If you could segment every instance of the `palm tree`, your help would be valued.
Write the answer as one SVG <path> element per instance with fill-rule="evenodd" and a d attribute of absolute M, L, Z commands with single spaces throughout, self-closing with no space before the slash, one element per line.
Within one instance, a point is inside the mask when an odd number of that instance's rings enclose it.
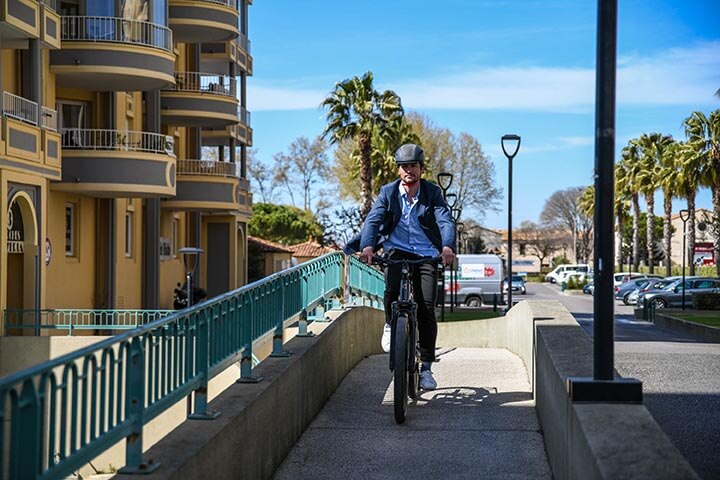
<path fill-rule="evenodd" d="M 628 170 L 624 162 L 620 161 L 615 164 L 615 184 L 614 207 L 614 211 L 617 218 L 617 233 L 616 246 L 618 271 L 623 271 L 623 242 L 624 222 L 629 216 L 629 208 L 628 204 L 632 195 L 632 189 L 629 181 Z"/>
<path fill-rule="evenodd" d="M 671 257 L 672 249 L 671 245 L 672 237 L 672 199 L 679 195 L 678 180 L 680 173 L 680 145 L 674 141 L 668 145 L 663 154 L 659 159 L 660 163 L 658 171 L 663 197 L 664 221 L 663 228 L 665 268 L 665 275 L 668 276 L 672 275 Z"/>
<path fill-rule="evenodd" d="M 641 153 L 640 159 L 641 167 L 636 178 L 636 185 L 639 190 L 645 197 L 647 206 L 647 219 L 646 238 L 649 272 L 654 274 L 655 254 L 654 221 L 654 194 L 659 185 L 659 177 L 660 159 L 665 155 L 669 144 L 672 142 L 672 137 L 655 133 L 643 134 L 636 141 Z"/>
<path fill-rule="evenodd" d="M 688 145 L 696 154 L 701 165 L 700 178 L 700 184 L 709 187 L 711 191 L 715 222 L 720 222 L 720 110 L 715 110 L 707 117 L 701 112 L 693 112 L 684 122 L 685 131 Z M 715 258 L 717 276 L 720 276 L 720 241 L 715 239 Z M 715 231 L 720 231 L 720 225 L 716 225 Z"/>
<path fill-rule="evenodd" d="M 626 187 L 629 191 L 632 205 L 633 215 L 632 255 L 632 270 L 636 272 L 639 268 L 640 255 L 639 248 L 639 222 L 640 218 L 639 199 L 639 195 L 637 187 L 637 177 L 642 168 L 640 161 L 639 147 L 634 141 L 630 141 L 627 146 L 623 148 L 621 161 L 626 174 L 625 177 Z"/>
<path fill-rule="evenodd" d="M 677 184 L 679 196 L 686 199 L 689 216 L 686 228 L 687 240 L 687 247 L 683 254 L 690 269 L 690 275 L 695 275 L 695 266 L 691 255 L 688 259 L 688 252 L 693 252 L 695 244 L 695 201 L 699 183 L 700 167 L 700 161 L 698 156 L 693 148 L 684 143 L 679 143 L 679 155 L 676 159 L 678 163 L 679 174 L 677 178 Z"/>
<path fill-rule="evenodd" d="M 346 139 L 357 140 L 360 164 L 361 201 L 360 212 L 364 218 L 372 207 L 372 168 L 371 164 L 373 131 L 377 130 L 381 134 L 393 126 L 393 121 L 404 114 L 400 97 L 394 92 L 389 90 L 379 93 L 374 89 L 372 72 L 367 72 L 361 77 L 355 77 L 338 82 L 334 89 L 322 103 L 320 107 L 328 109 L 326 117 L 328 124 L 322 134 L 323 138 L 329 138 L 330 143 L 335 144 Z"/>

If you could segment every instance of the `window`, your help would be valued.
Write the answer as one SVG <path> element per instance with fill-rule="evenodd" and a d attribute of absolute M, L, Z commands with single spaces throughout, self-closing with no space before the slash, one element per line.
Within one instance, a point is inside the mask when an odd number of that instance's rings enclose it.
<path fill-rule="evenodd" d="M 132 257 L 133 231 L 133 212 L 127 211 L 125 217 L 125 257 Z"/>
<path fill-rule="evenodd" d="M 65 210 L 65 255 L 71 257 L 76 255 L 75 241 L 76 237 L 76 205 L 72 203 L 66 203 Z"/>
<path fill-rule="evenodd" d="M 173 258 L 177 257 L 178 245 L 178 237 L 179 223 L 179 219 L 174 218 L 172 222 L 172 234 L 171 245 L 172 251 L 171 251 Z"/>

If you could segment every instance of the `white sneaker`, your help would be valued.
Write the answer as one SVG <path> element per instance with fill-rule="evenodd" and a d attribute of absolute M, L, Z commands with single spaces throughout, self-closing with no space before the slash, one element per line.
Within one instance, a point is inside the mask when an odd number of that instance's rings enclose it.
<path fill-rule="evenodd" d="M 433 377 L 431 370 L 425 370 L 420 372 L 419 377 L 419 385 L 422 390 L 435 390 L 437 387 L 437 383 Z"/>
<path fill-rule="evenodd" d="M 391 346 L 391 335 L 392 331 L 391 329 L 391 325 L 386 323 L 384 327 L 382 336 L 381 341 L 381 345 L 384 352 L 386 353 L 390 352 Z"/>

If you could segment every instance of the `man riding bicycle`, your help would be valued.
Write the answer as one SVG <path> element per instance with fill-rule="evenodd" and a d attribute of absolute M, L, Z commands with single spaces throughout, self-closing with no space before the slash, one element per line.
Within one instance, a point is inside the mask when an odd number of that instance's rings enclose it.
<path fill-rule="evenodd" d="M 381 247 L 387 252 L 391 252 L 389 259 L 413 259 L 441 257 L 444 265 L 450 265 L 454 262 L 455 239 L 455 226 L 448 207 L 438 186 L 420 178 L 424 169 L 424 152 L 418 145 L 406 144 L 398 149 L 395 155 L 399 179 L 382 187 L 376 200 L 365 221 L 360 237 L 349 243 L 349 248 L 360 252 L 360 260 L 371 264 L 373 253 Z M 434 390 L 437 384 L 432 374 L 431 365 L 435 360 L 435 351 L 437 332 L 437 323 L 435 315 L 435 305 L 437 293 L 437 271 L 434 264 L 427 263 L 413 268 L 412 275 L 414 297 L 418 306 L 417 313 L 421 362 L 420 387 L 425 390 Z M 384 301 L 386 321 L 381 342 L 384 351 L 389 353 L 391 342 L 392 303 L 398 299 L 401 276 L 401 265 L 396 264 L 385 267 L 386 287 Z"/>

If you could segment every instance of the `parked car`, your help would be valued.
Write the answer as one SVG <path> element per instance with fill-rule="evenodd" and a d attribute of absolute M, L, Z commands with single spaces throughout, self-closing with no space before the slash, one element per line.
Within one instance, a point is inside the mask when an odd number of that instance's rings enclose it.
<path fill-rule="evenodd" d="M 583 288 L 583 293 L 587 294 L 594 295 L 594 283 L 591 282 L 591 283 L 586 284 Z"/>
<path fill-rule="evenodd" d="M 683 285 L 682 278 L 659 290 L 651 290 L 641 293 L 638 298 L 638 305 L 643 306 L 645 299 L 656 308 L 679 307 L 682 305 L 683 291 Z M 686 279 L 684 285 L 686 303 L 692 303 L 692 296 L 696 293 L 703 293 L 707 292 L 720 293 L 720 279 L 714 278 L 701 278 Z"/>
<path fill-rule="evenodd" d="M 616 288 L 624 283 L 634 279 L 645 278 L 657 278 L 659 279 L 664 278 L 660 275 L 654 274 L 648 274 L 636 272 L 621 272 L 613 274 L 613 283 Z"/>
<path fill-rule="evenodd" d="M 648 278 L 636 278 L 625 282 L 618 286 L 614 286 L 614 298 L 617 300 L 622 301 L 625 305 L 629 305 L 628 298 L 631 293 L 636 289 L 640 289 L 652 281 Z"/>
<path fill-rule="evenodd" d="M 525 281 L 523 277 L 518 275 L 512 275 L 512 292 L 519 292 L 522 294 L 526 294 L 526 290 Z M 508 290 L 508 279 L 506 276 L 503 281 L 503 291 L 505 294 Z"/>
<path fill-rule="evenodd" d="M 548 273 L 545 277 L 545 281 L 552 283 L 561 283 L 560 275 L 566 272 L 575 272 L 588 273 L 591 269 L 590 265 L 586 264 L 566 264 L 564 265 L 559 265 L 552 271 Z"/>
<path fill-rule="evenodd" d="M 627 304 L 630 305 L 637 305 L 639 296 L 645 292 L 652 290 L 659 290 L 664 288 L 670 284 L 682 278 L 683 277 L 669 277 L 661 279 L 651 279 L 641 287 L 637 287 L 626 296 Z M 688 277 L 692 279 L 696 277 Z"/>

